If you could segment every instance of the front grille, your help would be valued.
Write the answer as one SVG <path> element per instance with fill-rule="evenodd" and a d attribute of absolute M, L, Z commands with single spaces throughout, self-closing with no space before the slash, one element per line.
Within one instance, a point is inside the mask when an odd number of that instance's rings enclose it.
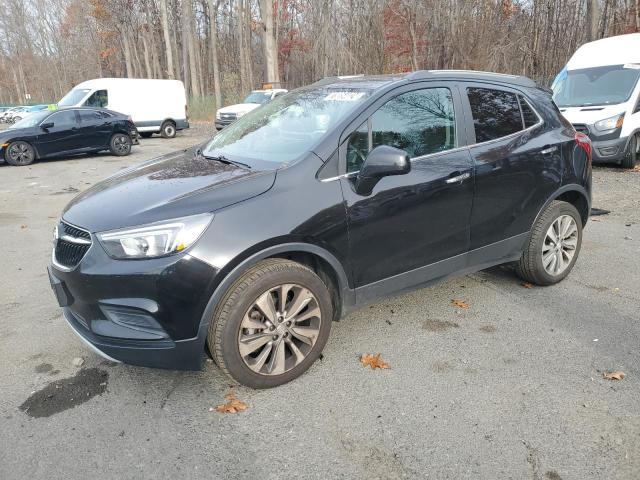
<path fill-rule="evenodd" d="M 587 126 L 583 124 L 573 124 L 574 129 L 578 132 L 588 135 L 589 134 L 589 130 Z"/>
<path fill-rule="evenodd" d="M 63 222 L 58 225 L 58 238 L 55 247 L 55 259 L 58 264 L 68 268 L 72 268 L 78 265 L 91 246 L 91 237 L 90 233 L 86 231 Z"/>
<path fill-rule="evenodd" d="M 237 118 L 237 114 L 235 113 L 221 113 L 221 120 L 236 120 Z"/>

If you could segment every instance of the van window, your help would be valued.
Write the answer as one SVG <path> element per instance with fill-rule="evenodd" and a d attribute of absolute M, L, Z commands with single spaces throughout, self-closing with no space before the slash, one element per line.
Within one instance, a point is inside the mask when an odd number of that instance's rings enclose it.
<path fill-rule="evenodd" d="M 506 91 L 482 88 L 468 88 L 467 91 L 472 113 L 476 138 L 476 144 L 500 138 L 523 130 L 523 122 L 516 94 Z"/>
<path fill-rule="evenodd" d="M 76 106 L 92 89 L 73 89 L 66 94 L 58 103 L 58 107 L 63 107 Z"/>
<path fill-rule="evenodd" d="M 84 106 L 100 108 L 105 108 L 108 104 L 108 97 L 107 90 L 97 90 L 85 101 Z"/>

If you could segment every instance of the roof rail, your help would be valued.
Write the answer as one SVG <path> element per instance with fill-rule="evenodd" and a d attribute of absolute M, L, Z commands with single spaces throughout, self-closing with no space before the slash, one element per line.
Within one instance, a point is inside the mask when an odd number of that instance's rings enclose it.
<path fill-rule="evenodd" d="M 408 80 L 432 79 L 450 76 L 464 77 L 470 80 L 484 80 L 491 79 L 528 87 L 534 87 L 538 86 L 536 82 L 528 77 L 508 74 L 470 70 L 420 70 L 409 73 L 405 78 Z"/>
<path fill-rule="evenodd" d="M 335 83 L 341 80 L 347 80 L 355 78 L 360 78 L 364 77 L 364 74 L 357 74 L 355 75 L 351 75 L 333 76 L 325 77 L 317 81 L 312 84 L 314 86 L 320 86 Z"/>

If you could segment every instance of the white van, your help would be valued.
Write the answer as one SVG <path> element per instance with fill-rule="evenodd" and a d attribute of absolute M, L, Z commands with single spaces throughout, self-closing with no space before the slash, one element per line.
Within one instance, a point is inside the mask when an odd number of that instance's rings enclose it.
<path fill-rule="evenodd" d="M 177 80 L 112 78 L 99 78 L 80 83 L 65 95 L 58 103 L 58 107 L 72 107 L 87 106 L 105 108 L 130 116 L 142 137 L 148 138 L 154 133 L 159 133 L 166 138 L 173 138 L 178 130 L 189 128 L 186 96 L 183 83 Z"/>
<path fill-rule="evenodd" d="M 620 163 L 624 168 L 633 168 L 640 153 L 640 62 L 640 33 L 630 34 L 607 38 L 585 44 L 577 50 L 555 80 L 552 86 L 554 93 L 553 98 L 563 114 L 573 125 L 576 130 L 589 135 L 593 144 L 593 161 Z"/>

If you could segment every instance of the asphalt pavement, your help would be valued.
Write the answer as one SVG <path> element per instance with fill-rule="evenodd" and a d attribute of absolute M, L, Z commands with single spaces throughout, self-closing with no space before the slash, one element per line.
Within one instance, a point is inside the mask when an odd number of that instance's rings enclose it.
<path fill-rule="evenodd" d="M 46 269 L 51 253 L 52 230 L 65 204 L 90 185 L 123 167 L 203 141 L 213 130 L 205 124 L 172 139 L 143 139 L 130 156 L 121 158 L 105 154 L 39 162 L 25 168 L 0 164 L 0 237 L 2 241 L 0 299 L 0 479 L 172 478 L 271 479 L 281 478 L 326 479 L 638 479 L 640 475 L 640 173 L 597 167 L 594 172 L 594 206 L 611 211 L 588 222 L 582 250 L 572 274 L 557 286 L 527 288 L 508 268 L 498 267 L 370 305 L 335 324 L 323 356 L 304 376 L 286 385 L 262 392 L 234 386 L 209 359 L 200 372 L 165 371 L 109 363 L 90 351 L 65 324 L 49 286 Z M 215 411 L 230 391 L 249 407 L 238 414 L 224 414 Z M 390 369 L 372 370 L 361 365 L 358 358 L 365 353 L 379 353 Z M 603 373 L 624 371 L 623 380 L 606 380 Z M 457 307 L 451 300 L 463 301 L 469 308 Z"/>

